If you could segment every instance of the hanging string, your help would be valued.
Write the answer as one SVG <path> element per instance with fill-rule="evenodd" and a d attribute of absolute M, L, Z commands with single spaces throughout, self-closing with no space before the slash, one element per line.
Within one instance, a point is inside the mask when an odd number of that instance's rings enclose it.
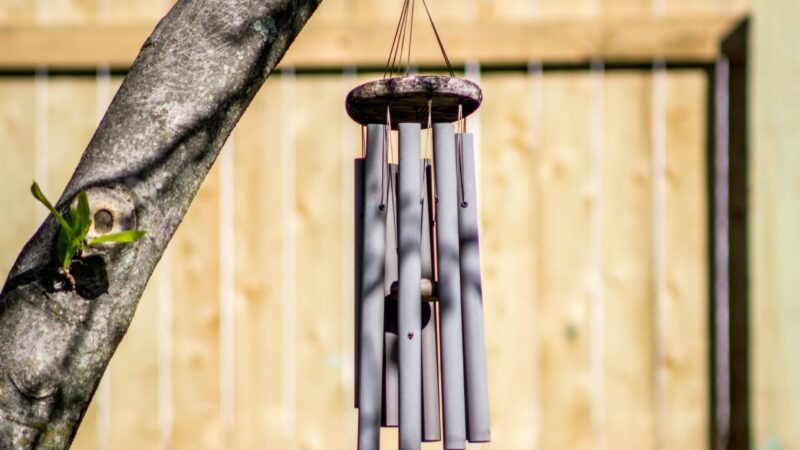
<path fill-rule="evenodd" d="M 422 173 L 420 178 L 421 180 L 421 194 L 420 203 L 423 204 L 424 200 L 424 191 L 427 187 L 426 180 L 427 175 L 426 166 L 426 162 L 428 158 L 429 154 L 432 124 L 432 99 L 428 99 L 428 108 L 427 125 L 425 142 L 425 146 L 423 154 L 423 163 L 421 169 Z"/>
<path fill-rule="evenodd" d="M 464 178 L 465 180 L 464 173 L 463 139 L 466 132 L 466 121 L 463 116 L 463 109 L 461 104 L 459 104 L 458 111 L 458 130 L 456 144 L 456 155 L 460 192 L 462 201 L 460 205 L 463 209 L 469 206 L 465 195 Z"/>
<path fill-rule="evenodd" d="M 401 67 L 403 59 L 403 54 L 405 47 L 405 42 L 408 20 L 409 4 L 412 2 L 409 0 L 405 0 L 403 12 L 401 16 L 401 21 L 403 22 L 403 26 L 401 28 L 399 40 L 399 51 L 395 53 L 395 58 L 392 64 L 393 68 L 396 68 L 396 73 L 399 74 L 401 70 Z"/>
<path fill-rule="evenodd" d="M 428 101 L 427 129 L 426 130 L 427 135 L 426 139 L 425 152 L 425 157 L 430 159 L 430 148 L 432 128 L 432 97 Z"/>
<path fill-rule="evenodd" d="M 366 158 L 366 131 L 367 129 L 365 125 L 362 125 L 360 130 L 361 136 L 361 157 L 362 159 Z"/>
<path fill-rule="evenodd" d="M 412 47 L 413 29 L 414 20 L 415 4 L 416 0 L 411 0 L 411 16 L 409 28 L 409 40 L 407 56 L 406 71 L 406 75 L 408 75 L 410 71 L 411 63 L 410 64 L 411 58 Z"/>
<path fill-rule="evenodd" d="M 420 207 L 423 208 L 425 207 L 424 199 L 428 189 L 428 173 L 427 169 L 429 165 L 428 162 L 430 158 L 430 144 L 432 137 L 432 99 L 428 99 L 428 110 L 426 136 L 425 141 L 425 145 L 421 167 L 422 172 L 421 176 L 420 199 Z M 420 230 L 422 234 L 425 231 L 424 226 L 424 210 L 422 215 L 420 213 Z M 429 208 L 429 222 L 433 222 L 433 218 L 430 214 L 430 206 Z M 428 201 L 430 202 L 434 200 L 429 196 Z"/>
<path fill-rule="evenodd" d="M 388 150 L 386 165 L 386 170 L 388 174 L 388 184 L 387 201 L 391 200 L 391 206 L 393 214 L 396 250 L 399 250 L 399 239 L 398 218 L 397 203 L 396 190 L 394 186 L 394 177 L 390 169 L 391 169 L 390 163 L 394 158 L 394 154 L 391 137 L 392 124 L 391 119 L 390 107 L 387 104 L 387 119 L 385 139 L 385 146 Z"/>
<path fill-rule="evenodd" d="M 384 72 L 383 78 L 394 73 L 398 58 L 398 54 L 402 55 L 403 47 L 401 44 L 401 38 L 404 34 L 407 25 L 408 9 L 410 0 L 404 0 L 403 5 L 396 29 L 389 55 Z M 402 56 L 400 56 L 400 61 L 402 61 Z"/>
<path fill-rule="evenodd" d="M 426 181 L 427 177 L 427 160 L 423 158 L 421 166 L 422 171 L 421 182 L 420 198 L 419 203 L 421 209 L 425 207 L 424 199 L 427 189 L 427 185 Z M 424 212 L 423 210 L 421 215 L 420 213 L 420 229 L 421 233 L 424 232 Z"/>
<path fill-rule="evenodd" d="M 390 108 L 387 104 L 387 122 L 386 126 L 388 143 L 389 154 L 390 162 L 395 160 L 394 150 L 393 148 L 392 141 L 388 138 L 391 136 L 392 126 Z"/>
<path fill-rule="evenodd" d="M 416 0 L 404 0 L 399 20 L 398 21 L 384 72 L 383 78 L 396 74 L 400 75 L 403 71 L 402 68 L 403 60 L 406 59 L 405 75 L 410 74 L 415 4 Z M 426 0 L 422 0 L 423 5 L 435 36 L 438 45 L 451 78 L 455 76 L 454 70 L 447 54 L 440 36 L 430 13 Z M 406 46 L 406 36 L 408 36 L 408 42 Z"/>
<path fill-rule="evenodd" d="M 453 77 L 455 76 L 451 63 L 448 57 L 441 39 L 433 20 L 427 5 L 426 0 L 422 0 L 422 2 L 431 25 L 438 44 L 443 57 L 447 66 L 450 76 Z"/>
<path fill-rule="evenodd" d="M 386 174 L 389 169 L 388 147 L 390 142 L 389 135 L 391 129 L 390 124 L 389 109 L 387 104 L 387 121 L 390 126 L 384 128 L 384 141 L 382 157 L 381 189 L 381 202 L 378 209 L 382 212 L 386 209 L 386 202 L 389 200 L 386 192 L 387 188 L 386 178 Z M 391 179 L 391 174 L 389 174 L 389 179 Z"/>
<path fill-rule="evenodd" d="M 466 133 L 466 119 L 463 115 L 463 108 L 462 104 L 458 104 L 458 117 L 457 121 L 459 133 Z"/>
<path fill-rule="evenodd" d="M 400 28 L 403 23 L 403 19 L 405 8 L 405 2 L 403 6 L 403 11 L 397 25 L 393 39 L 389 55 L 386 64 L 383 76 L 383 78 L 386 78 L 387 73 L 392 65 L 393 57 L 395 52 L 397 39 L 398 40 Z"/>

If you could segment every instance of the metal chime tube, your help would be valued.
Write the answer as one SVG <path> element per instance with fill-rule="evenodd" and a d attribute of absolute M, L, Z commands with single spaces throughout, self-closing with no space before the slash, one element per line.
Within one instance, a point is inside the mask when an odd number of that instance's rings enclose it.
<path fill-rule="evenodd" d="M 458 210 L 455 139 L 453 123 L 436 123 L 433 130 L 434 144 L 434 159 L 436 194 L 436 222 L 437 256 L 439 280 L 438 287 L 440 306 L 441 354 L 442 374 L 442 389 L 445 449 L 464 449 L 466 438 L 462 333 L 461 300 L 459 266 Z"/>
<path fill-rule="evenodd" d="M 421 285 L 421 263 L 420 259 L 422 206 L 420 202 L 421 195 L 420 124 L 414 123 L 402 123 L 398 125 L 399 137 L 398 212 L 399 250 L 398 325 L 400 380 L 400 417 L 399 450 L 417 450 L 421 449 L 422 431 L 422 397 L 421 376 L 422 372 L 421 333 L 422 308 L 420 291 Z"/>
<path fill-rule="evenodd" d="M 361 292 L 361 330 L 359 374 L 359 407 L 358 450 L 379 450 L 379 442 L 382 381 L 384 302 L 384 272 L 386 217 L 386 207 L 383 196 L 385 180 L 384 155 L 384 125 L 368 125 L 367 134 L 367 151 L 365 163 L 363 242 Z"/>
<path fill-rule="evenodd" d="M 434 302 L 423 302 L 422 307 L 422 407 L 423 442 L 441 441 L 439 389 L 438 343 L 436 325 L 438 321 Z M 431 282 L 435 280 L 433 261 L 433 212 L 430 200 L 432 196 L 432 168 L 430 159 L 425 159 L 423 165 L 425 182 L 423 186 L 422 230 L 421 241 L 421 272 L 422 278 Z"/>
<path fill-rule="evenodd" d="M 360 311 L 361 303 L 361 282 L 362 276 L 363 234 L 364 202 L 364 158 L 356 158 L 354 161 L 354 227 L 355 231 L 354 242 L 354 295 L 355 310 L 354 313 L 354 339 L 355 343 L 354 348 L 355 373 L 354 402 L 355 407 L 358 408 L 359 386 L 359 364 L 360 356 L 359 352 L 360 344 L 361 315 Z"/>
<path fill-rule="evenodd" d="M 399 384 L 398 337 L 398 311 L 396 298 L 391 297 L 391 284 L 398 279 L 397 226 L 397 217 L 396 180 L 398 168 L 396 164 L 389 164 L 387 170 L 388 182 L 386 200 L 387 215 L 386 226 L 386 245 L 384 279 L 385 311 L 384 326 L 384 347 L 382 419 L 380 424 L 384 427 L 397 427 L 399 423 L 399 404 L 400 388 Z"/>
<path fill-rule="evenodd" d="M 459 251 L 460 259 L 461 291 L 464 355 L 468 432 L 468 441 L 473 442 L 490 442 L 490 430 L 483 313 L 479 247 L 477 196 L 475 172 L 475 158 L 472 134 L 459 134 L 456 141 L 460 140 L 459 195 L 458 221 L 460 245 Z"/>

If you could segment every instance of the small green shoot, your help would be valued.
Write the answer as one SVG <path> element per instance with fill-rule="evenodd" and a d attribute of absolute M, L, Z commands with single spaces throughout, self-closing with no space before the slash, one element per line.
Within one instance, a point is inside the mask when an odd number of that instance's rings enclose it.
<path fill-rule="evenodd" d="M 94 239 L 88 242 L 87 246 L 91 246 L 102 243 L 109 242 L 127 243 L 135 241 L 146 235 L 146 231 L 138 230 L 130 230 L 106 235 Z"/>
<path fill-rule="evenodd" d="M 145 235 L 147 231 L 137 230 L 130 230 L 104 235 L 87 242 L 86 237 L 92 225 L 92 219 L 87 195 L 85 191 L 79 191 L 77 207 L 69 209 L 65 216 L 61 215 L 46 198 L 37 183 L 33 182 L 31 189 L 33 196 L 46 207 L 61 224 L 57 244 L 57 255 L 63 271 L 70 280 L 74 288 L 74 281 L 69 272 L 70 265 L 75 256 L 80 257 L 82 250 L 95 245 L 108 242 L 129 243 L 137 240 Z"/>

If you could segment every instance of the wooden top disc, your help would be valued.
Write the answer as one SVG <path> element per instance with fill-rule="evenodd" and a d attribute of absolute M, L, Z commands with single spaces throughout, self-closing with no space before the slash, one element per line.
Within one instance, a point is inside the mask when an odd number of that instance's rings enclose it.
<path fill-rule="evenodd" d="M 462 105 L 462 113 L 465 118 L 479 108 L 482 100 L 482 92 L 478 85 L 466 79 L 434 75 L 414 75 L 404 77 L 386 78 L 365 83 L 353 89 L 346 98 L 346 110 L 351 118 L 362 125 L 375 124 L 385 124 L 387 120 L 387 105 L 390 110 L 392 128 L 397 128 L 397 123 L 420 123 L 423 128 L 427 128 L 428 118 L 428 101 L 431 100 L 431 123 L 457 122 L 459 105 Z"/>

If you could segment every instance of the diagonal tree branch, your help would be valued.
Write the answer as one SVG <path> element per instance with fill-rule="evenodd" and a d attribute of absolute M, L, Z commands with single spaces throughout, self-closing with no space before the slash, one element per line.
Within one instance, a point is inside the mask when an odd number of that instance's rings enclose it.
<path fill-rule="evenodd" d="M 22 250 L 0 294 L 0 449 L 63 449 L 68 448 L 103 373 L 129 325 L 147 281 L 233 127 L 321 0 L 180 0 L 149 36 L 81 159 L 56 208 L 64 212 L 82 189 L 87 191 L 93 215 L 102 210 L 103 226 L 93 227 L 94 236 L 130 229 L 148 230 L 147 236 L 134 244 L 105 244 L 85 253 L 73 266 L 75 289 L 59 271 L 55 248 L 59 223 L 50 215 Z"/>

